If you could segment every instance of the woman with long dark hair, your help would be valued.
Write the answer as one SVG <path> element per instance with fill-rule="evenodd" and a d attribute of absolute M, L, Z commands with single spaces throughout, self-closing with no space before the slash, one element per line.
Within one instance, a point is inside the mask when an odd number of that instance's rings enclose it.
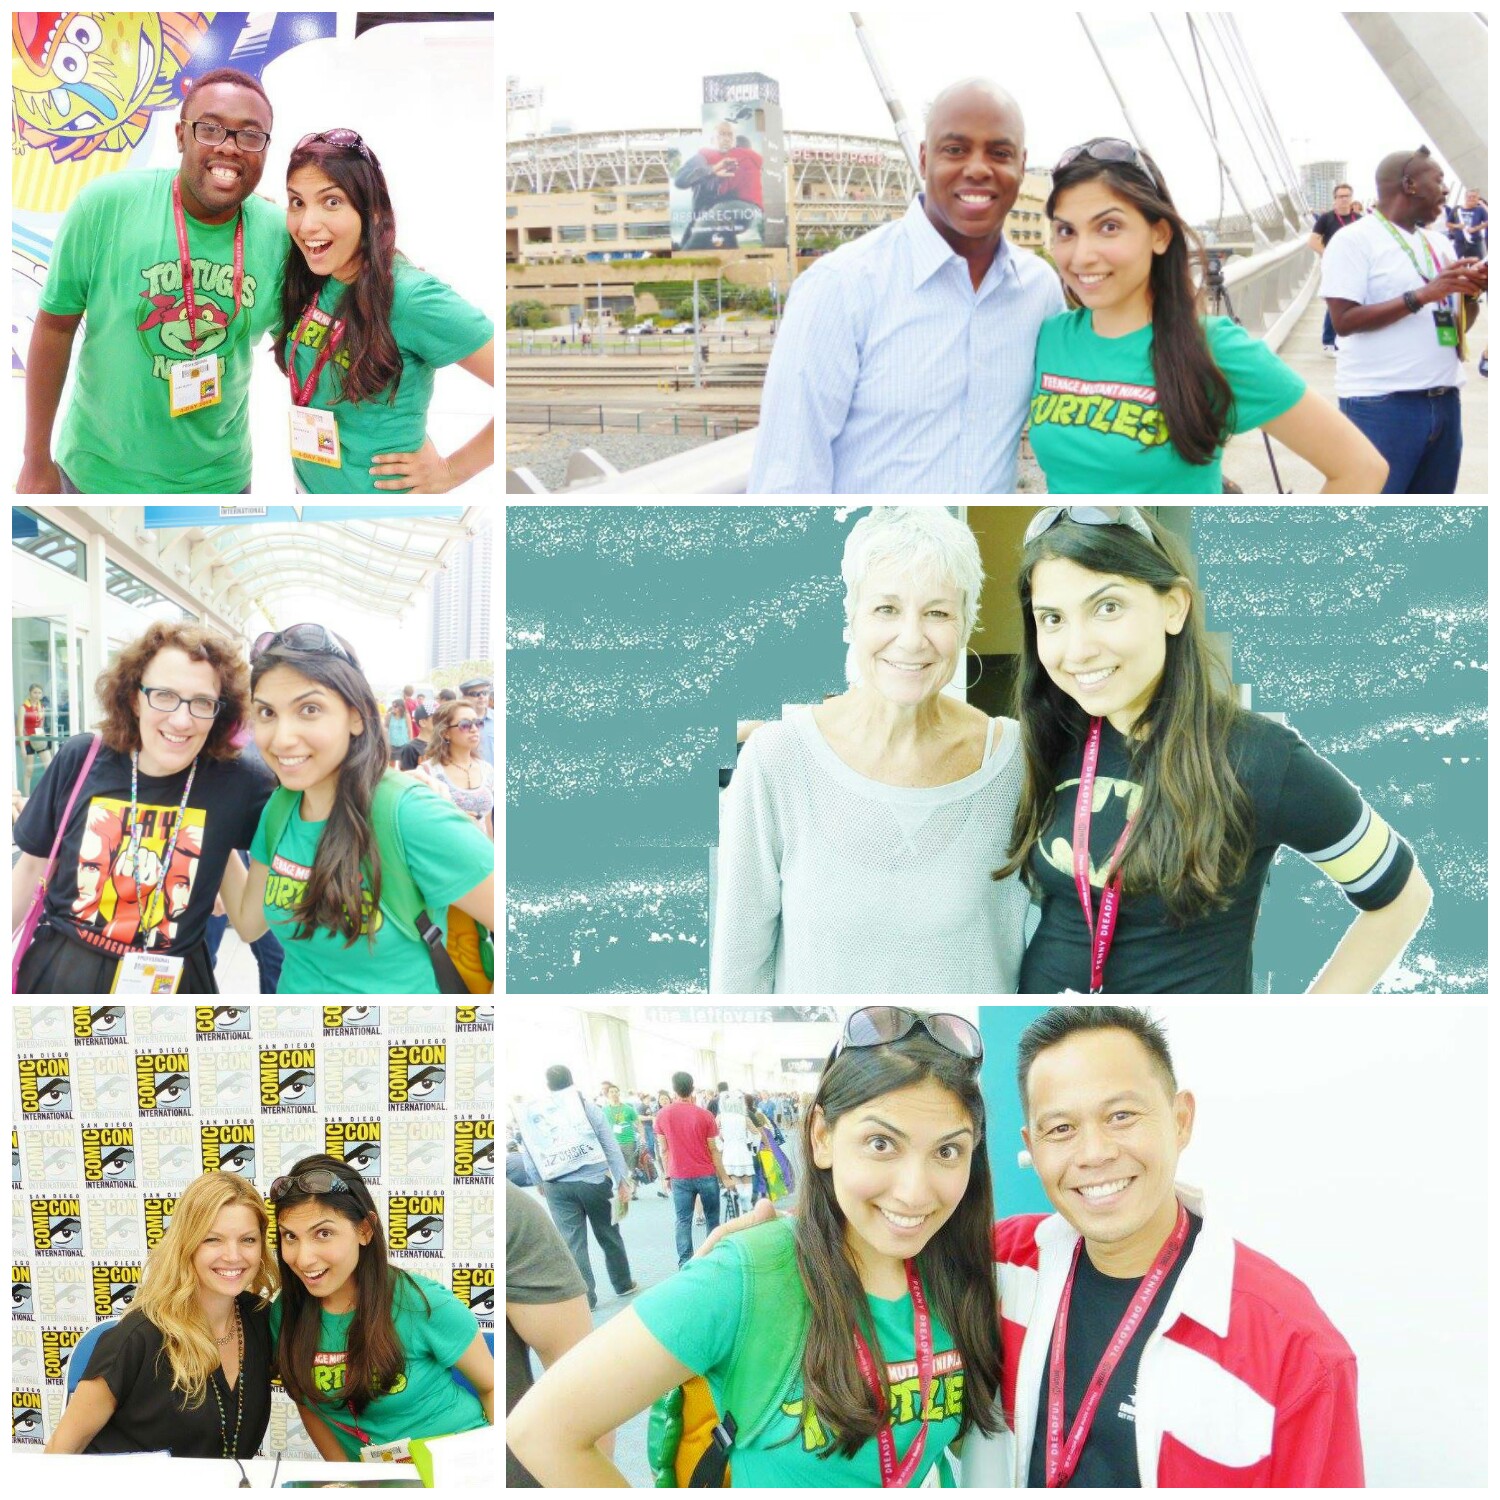
<path fill-rule="evenodd" d="M 733 1485 L 779 1488 L 916 1486 L 938 1483 L 946 1449 L 972 1429 L 998 1432 L 1001 1355 L 992 1254 L 993 1200 L 978 1069 L 983 1050 L 977 1030 L 960 1016 L 920 1014 L 900 1007 L 869 1007 L 852 1013 L 825 1069 L 802 1129 L 803 1177 L 797 1218 L 749 1229 L 643 1295 L 552 1367 L 508 1416 L 507 1441 L 518 1459 L 547 1487 L 619 1485 L 623 1477 L 595 1446 L 600 1437 L 680 1384 L 704 1376 L 718 1412 L 738 1424 L 728 1454 Z M 760 1366 L 751 1380 L 738 1365 L 746 1360 Z"/>
<path fill-rule="evenodd" d="M 306 1156 L 273 1182 L 268 1196 L 277 1216 L 276 1249 L 282 1292 L 271 1311 L 270 1326 L 279 1376 L 318 1451 L 330 1462 L 358 1460 L 364 1448 L 478 1429 L 493 1420 L 494 1359 L 470 1309 L 443 1284 L 390 1264 L 385 1232 L 368 1188 L 357 1170 L 333 1156 Z M 455 1371 L 468 1381 L 467 1388 L 453 1378 Z"/>
<path fill-rule="evenodd" d="M 299 491 L 312 493 L 447 492 L 494 463 L 493 420 L 456 452 L 442 457 L 425 430 L 436 368 L 455 363 L 493 386 L 493 321 L 436 277 L 410 262 L 396 247 L 396 218 L 384 175 L 372 149 L 351 129 L 335 129 L 306 136 L 295 147 L 288 162 L 288 231 L 293 243 L 282 289 L 282 323 L 273 354 L 288 379 L 292 397 L 292 455 Z"/>
<path fill-rule="evenodd" d="M 1191 270 L 1202 246 L 1175 206 L 1159 166 L 1148 154 L 1119 139 L 1097 138 L 1062 153 L 1045 209 L 1052 224 L 1052 252 L 1072 308 L 1044 322 L 1038 340 L 1029 437 L 1051 493 L 1221 493 L 1221 453 L 1230 436 L 1259 426 L 1325 475 L 1324 493 L 1379 493 L 1388 466 L 1365 436 L 1266 347 L 1227 317 L 1207 317 Z"/>
<path fill-rule="evenodd" d="M 1041 921 L 1025 952 L 1020 992 L 1247 993 L 1252 987 L 1252 944 L 1259 905 L 1272 861 L 1283 844 L 1302 853 L 1331 879 L 1360 912 L 1312 987 L 1313 992 L 1368 993 L 1395 961 L 1426 915 L 1432 894 L 1408 847 L 1342 774 L 1289 728 L 1238 706 L 1205 634 L 1203 601 L 1176 540 L 1137 507 L 1048 507 L 1028 527 L 1018 582 L 1024 636 L 1016 688 L 1025 772 L 1006 863 L 994 878 L 1021 875 L 1041 905 Z"/>
<path fill-rule="evenodd" d="M 286 953 L 278 993 L 438 993 L 437 944 L 429 948 L 430 925 L 446 934 L 450 904 L 492 929 L 494 920 L 493 846 L 471 819 L 418 780 L 389 771 L 381 710 L 349 642 L 317 624 L 303 624 L 258 638 L 251 650 L 251 724 L 259 752 L 282 786 L 268 803 L 250 846 L 250 873 L 231 860 L 222 893 L 235 930 L 248 942 L 274 927 Z"/>

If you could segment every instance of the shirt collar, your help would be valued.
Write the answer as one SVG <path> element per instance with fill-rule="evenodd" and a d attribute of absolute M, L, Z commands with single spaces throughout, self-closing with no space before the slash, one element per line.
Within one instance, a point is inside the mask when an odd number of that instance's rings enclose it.
<path fill-rule="evenodd" d="M 920 287 L 950 261 L 957 262 L 968 276 L 967 264 L 938 232 L 927 216 L 923 195 L 919 192 L 912 201 L 901 223 L 912 247 L 913 291 Z M 1010 246 L 1002 234 L 994 259 L 981 284 L 981 292 L 992 276 L 1016 275 Z"/>

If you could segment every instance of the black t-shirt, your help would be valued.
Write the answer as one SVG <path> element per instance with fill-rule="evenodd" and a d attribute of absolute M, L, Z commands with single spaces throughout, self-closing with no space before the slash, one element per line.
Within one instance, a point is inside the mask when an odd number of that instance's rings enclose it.
<path fill-rule="evenodd" d="M 253 1458 L 268 1426 L 270 1410 L 271 1344 L 268 1307 L 256 1310 L 254 1294 L 246 1292 L 238 1297 L 246 1348 L 236 1389 L 230 1390 L 221 1368 L 211 1377 L 217 1392 L 207 1391 L 200 1407 L 189 1409 L 184 1393 L 171 1390 L 173 1376 L 159 1329 L 139 1311 L 133 1310 L 95 1344 L 82 1379 L 103 1378 L 117 1402 L 117 1409 L 84 1451 L 93 1455 L 169 1451 L 176 1457 L 222 1458 L 226 1436 L 234 1435 L 238 1411 L 239 1436 L 231 1452 L 239 1458 Z M 243 1385 L 243 1408 L 238 1407 Z"/>
<path fill-rule="evenodd" d="M 1273 858 L 1282 844 L 1297 850 L 1324 869 L 1356 907 L 1370 911 L 1389 904 L 1400 893 L 1414 864 L 1410 848 L 1366 804 L 1357 789 L 1292 730 L 1260 715 L 1240 713 L 1230 737 L 1230 760 L 1252 803 L 1253 849 L 1244 878 L 1232 892 L 1229 906 L 1180 926 L 1171 922 L 1165 902 L 1157 895 L 1124 896 L 1103 982 L 1110 993 L 1249 993 L 1252 988 L 1252 946 L 1260 902 Z M 1072 871 L 1072 829 L 1083 747 L 1080 739 L 1061 766 L 1052 823 L 1032 853 L 1029 866 L 1042 887 L 1042 920 L 1023 956 L 1020 993 L 1088 992 L 1090 976 L 1090 941 Z M 1097 878 L 1124 829 L 1128 807 L 1140 801 L 1123 738 L 1106 720 L 1103 725 L 1090 839 L 1094 916 L 1098 920 L 1100 887 Z"/>
<path fill-rule="evenodd" d="M 1363 216 L 1352 212 L 1341 220 L 1334 211 L 1330 210 L 1320 215 L 1315 222 L 1312 230 L 1321 237 L 1326 246 L 1340 229 L 1348 227 Z"/>
<path fill-rule="evenodd" d="M 142 894 L 129 865 L 130 756 L 102 745 L 75 802 L 46 897 L 45 921 L 73 932 L 93 949 L 118 954 L 138 945 Z M 200 943 L 232 849 L 249 847 L 262 810 L 276 784 L 267 771 L 237 760 L 221 761 L 200 757 L 165 888 L 166 908 L 154 949 L 165 954 L 183 953 Z M 25 852 L 45 860 L 90 744 L 90 735 L 78 735 L 63 745 L 14 826 L 15 843 Z M 137 818 L 144 826 L 139 858 L 140 879 L 147 889 L 162 882 L 161 862 L 171 838 L 188 771 L 164 778 L 139 773 Z"/>
<path fill-rule="evenodd" d="M 1139 1488 L 1140 1481 L 1135 1442 L 1135 1390 L 1141 1354 L 1150 1335 L 1156 1330 L 1201 1229 L 1202 1220 L 1189 1212 L 1189 1230 L 1183 1249 L 1124 1351 L 1105 1388 L 1069 1487 Z M 1120 1279 L 1106 1276 L 1093 1267 L 1086 1249 L 1080 1253 L 1069 1310 L 1064 1369 L 1064 1434 L 1069 1430 L 1095 1371 L 1144 1277 Z M 1029 1487 L 1046 1487 L 1047 1408 L 1049 1385 L 1048 1364 L 1044 1364 L 1030 1466 Z"/>

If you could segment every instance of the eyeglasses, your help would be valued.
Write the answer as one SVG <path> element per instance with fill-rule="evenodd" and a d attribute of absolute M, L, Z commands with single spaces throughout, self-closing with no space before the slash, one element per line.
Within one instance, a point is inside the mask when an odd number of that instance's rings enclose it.
<path fill-rule="evenodd" d="M 1118 138 L 1097 138 L 1088 142 L 1067 149 L 1058 160 L 1055 171 L 1060 171 L 1082 156 L 1088 156 L 1097 161 L 1106 161 L 1135 166 L 1146 176 L 1155 190 L 1161 192 L 1159 183 L 1135 146 L 1129 142 Z"/>
<path fill-rule="evenodd" d="M 234 138 L 237 148 L 248 153 L 257 154 L 263 151 L 269 143 L 271 136 L 255 128 L 229 129 L 216 122 L 204 120 L 189 121 L 193 134 L 199 143 L 210 146 L 220 144 L 228 137 Z"/>
<path fill-rule="evenodd" d="M 267 652 L 278 647 L 300 652 L 332 654 L 358 668 L 358 662 L 324 626 L 314 623 L 306 623 L 293 626 L 282 632 L 266 632 L 259 636 L 251 647 L 250 658 L 251 664 Z"/>
<path fill-rule="evenodd" d="M 226 705 L 226 700 L 201 696 L 185 699 L 174 691 L 158 688 L 149 688 L 143 685 L 139 688 L 151 707 L 159 712 L 171 714 L 183 703 L 187 702 L 190 715 L 195 718 L 213 720 Z"/>
<path fill-rule="evenodd" d="M 318 142 L 344 149 L 356 150 L 373 164 L 376 159 L 357 132 L 344 128 L 336 128 L 326 132 L 317 132 L 306 135 L 298 141 L 294 150 L 299 150 L 311 143 Z"/>
<path fill-rule="evenodd" d="M 973 1025 L 962 1017 L 947 1013 L 924 1015 L 901 1006 L 864 1007 L 847 1017 L 841 1038 L 830 1056 L 830 1064 L 846 1048 L 871 1048 L 898 1042 L 920 1027 L 936 1043 L 957 1056 L 979 1063 L 983 1061 L 983 1045 L 980 1035 Z"/>
<path fill-rule="evenodd" d="M 311 1195 L 318 1195 L 333 1192 L 354 1192 L 350 1185 L 329 1169 L 312 1169 L 303 1173 L 279 1176 L 271 1184 L 268 1195 L 270 1201 L 275 1204 L 294 1188 Z"/>
<path fill-rule="evenodd" d="M 1135 506 L 1101 507 L 1079 506 L 1055 506 L 1041 509 L 1028 525 L 1022 544 L 1026 547 L 1064 518 L 1079 524 L 1097 526 L 1124 525 L 1160 550 L 1160 544 L 1140 511 Z"/>
<path fill-rule="evenodd" d="M 455 722 L 451 727 L 457 730 L 478 731 L 479 727 L 478 720 L 468 720 Z"/>

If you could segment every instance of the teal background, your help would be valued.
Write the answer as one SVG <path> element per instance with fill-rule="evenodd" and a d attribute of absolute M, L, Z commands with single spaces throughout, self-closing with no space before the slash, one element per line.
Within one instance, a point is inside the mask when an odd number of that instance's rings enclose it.
<path fill-rule="evenodd" d="M 848 528 L 865 507 L 511 505 L 507 509 L 507 990 L 531 993 L 678 993 L 707 991 L 708 846 L 717 840 L 717 769 L 732 762 L 735 720 L 777 716 L 784 702 L 809 702 L 844 687 L 840 558 Z M 1237 682 L 1249 684 L 1255 710 L 1283 713 L 1314 749 L 1329 757 L 1412 846 L 1435 892 L 1434 909 L 1384 988 L 1405 993 L 1483 993 L 1487 987 L 1487 513 L 1474 506 L 1194 506 L 1191 538 L 1212 629 L 1229 634 Z M 1285 993 L 1305 989 L 1354 917 L 1355 909 L 1302 857 L 1284 850 L 1271 869 L 1255 945 L 1255 988 Z M 1011 587 L 1009 579 L 991 579 L 987 599 Z"/>
<path fill-rule="evenodd" d="M 988 1153 L 991 1167 L 996 1218 L 1029 1213 L 1049 1213 L 1053 1210 L 1033 1169 L 1018 1166 L 1018 1155 L 1025 1147 L 1019 1131 L 1024 1123 L 1015 1075 L 1016 1056 L 1022 1032 L 1048 1010 L 1046 1005 L 980 1005 L 979 1026 L 986 1057 L 979 1077 L 985 1102 Z"/>

